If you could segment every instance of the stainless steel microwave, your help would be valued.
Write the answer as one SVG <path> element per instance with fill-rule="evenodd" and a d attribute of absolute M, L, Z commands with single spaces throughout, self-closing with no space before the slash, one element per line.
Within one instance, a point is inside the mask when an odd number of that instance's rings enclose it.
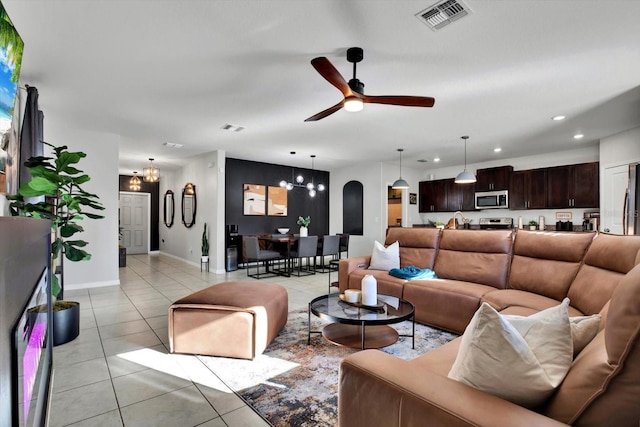
<path fill-rule="evenodd" d="M 508 208 L 508 190 L 500 190 L 502 191 L 478 192 L 475 193 L 475 209 L 487 209 Z"/>

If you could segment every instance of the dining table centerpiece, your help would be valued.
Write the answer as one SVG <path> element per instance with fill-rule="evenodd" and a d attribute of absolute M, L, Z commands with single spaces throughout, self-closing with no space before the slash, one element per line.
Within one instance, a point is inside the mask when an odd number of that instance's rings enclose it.
<path fill-rule="evenodd" d="M 306 217 L 299 216 L 297 223 L 300 227 L 300 237 L 304 237 L 308 236 L 308 228 L 310 224 L 311 220 L 310 216 L 306 216 Z"/>

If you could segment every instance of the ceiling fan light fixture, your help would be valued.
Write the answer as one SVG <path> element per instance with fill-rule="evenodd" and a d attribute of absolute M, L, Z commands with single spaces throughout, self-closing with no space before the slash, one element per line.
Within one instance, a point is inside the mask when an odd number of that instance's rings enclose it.
<path fill-rule="evenodd" d="M 461 139 L 463 139 L 465 144 L 464 159 L 464 168 L 463 172 L 459 173 L 456 177 L 454 181 L 457 184 L 466 184 L 475 183 L 477 180 L 476 176 L 466 170 L 467 161 L 466 158 L 466 146 L 469 136 L 462 136 Z"/>
<path fill-rule="evenodd" d="M 364 105 L 363 101 L 359 98 L 354 96 L 350 96 L 345 99 L 344 106 L 345 110 L 349 112 L 358 112 L 363 110 Z"/>

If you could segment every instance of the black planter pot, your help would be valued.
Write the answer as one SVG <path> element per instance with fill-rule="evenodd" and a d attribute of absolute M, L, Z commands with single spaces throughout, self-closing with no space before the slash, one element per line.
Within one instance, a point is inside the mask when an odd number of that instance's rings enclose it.
<path fill-rule="evenodd" d="M 80 303 L 72 301 L 58 301 L 54 304 L 53 319 L 53 345 L 55 346 L 67 343 L 75 339 L 79 335 L 80 313 Z M 63 305 L 64 303 L 65 307 L 61 309 L 56 309 L 56 305 Z"/>

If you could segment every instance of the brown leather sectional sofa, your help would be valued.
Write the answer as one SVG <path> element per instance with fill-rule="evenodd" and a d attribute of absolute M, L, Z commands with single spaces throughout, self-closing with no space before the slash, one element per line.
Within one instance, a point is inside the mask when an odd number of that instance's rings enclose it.
<path fill-rule="evenodd" d="M 350 426 L 535 426 L 573 425 L 580 426 L 639 426 L 640 420 L 640 237 L 589 233 L 540 232 L 501 230 L 444 230 L 416 228 L 391 228 L 384 244 L 399 242 L 401 267 L 411 265 L 434 269 L 439 279 L 402 280 L 391 276 L 385 271 L 368 270 L 369 256 L 341 260 L 339 274 L 340 290 L 359 287 L 364 274 L 373 274 L 378 282 L 378 292 L 402 297 L 416 305 L 416 321 L 461 334 L 481 303 L 486 302 L 504 314 L 528 315 L 559 304 L 565 296 L 570 298 L 569 316 L 602 314 L 601 331 L 576 357 L 564 381 L 549 400 L 541 407 L 529 410 L 451 379 L 447 375 L 457 355 L 460 338 L 408 362 L 376 350 L 366 350 L 345 358 L 341 364 L 339 402 L 339 426 Z"/>

